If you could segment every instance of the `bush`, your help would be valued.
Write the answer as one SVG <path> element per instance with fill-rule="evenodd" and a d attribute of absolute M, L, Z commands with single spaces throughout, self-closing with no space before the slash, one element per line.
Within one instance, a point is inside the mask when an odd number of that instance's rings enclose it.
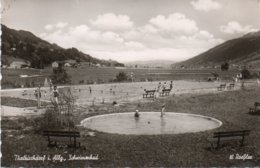
<path fill-rule="evenodd" d="M 221 65 L 221 70 L 223 71 L 227 71 L 229 68 L 229 64 L 227 62 Z"/>
<path fill-rule="evenodd" d="M 70 89 L 65 89 L 60 93 L 59 100 L 59 104 L 55 103 L 57 102 L 52 102 L 52 106 L 49 106 L 41 117 L 38 117 L 35 121 L 36 124 L 34 126 L 36 132 L 40 132 L 44 130 L 54 130 L 71 129 L 75 128 L 75 124 L 73 120 L 72 119 L 72 114 L 74 110 L 74 103 L 75 101 L 73 96 L 71 93 Z"/>
<path fill-rule="evenodd" d="M 128 78 L 125 72 L 119 72 L 116 76 L 116 80 L 119 82 L 126 81 L 128 80 Z"/>
<path fill-rule="evenodd" d="M 20 88 L 21 86 L 13 82 L 9 81 L 3 81 L 1 82 L 1 86 L 3 89 L 10 88 Z"/>
<path fill-rule="evenodd" d="M 51 77 L 53 84 L 70 84 L 71 82 L 70 76 L 68 75 L 66 71 L 63 67 L 62 64 L 61 65 L 60 63 L 58 68 L 54 68 L 53 71 L 53 73 Z"/>
<path fill-rule="evenodd" d="M 251 74 L 249 70 L 245 69 L 244 68 L 241 72 L 243 80 L 244 79 L 250 79 L 251 78 Z"/>
<path fill-rule="evenodd" d="M 254 72 L 256 73 L 251 74 L 251 77 L 254 78 L 259 78 L 260 77 L 260 73 Z"/>

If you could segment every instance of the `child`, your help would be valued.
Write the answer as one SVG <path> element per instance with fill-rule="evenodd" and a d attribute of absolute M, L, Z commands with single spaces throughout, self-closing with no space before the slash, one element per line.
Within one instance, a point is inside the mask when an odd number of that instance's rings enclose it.
<path fill-rule="evenodd" d="M 161 113 L 161 117 L 163 117 L 165 110 L 165 104 L 162 105 Z"/>
<path fill-rule="evenodd" d="M 171 81 L 170 86 L 170 90 L 172 90 L 173 86 L 173 81 Z"/>
<path fill-rule="evenodd" d="M 162 90 L 165 90 L 166 88 L 166 83 L 165 81 L 162 87 Z"/>
<path fill-rule="evenodd" d="M 58 104 L 58 100 L 59 94 L 57 88 L 57 86 L 54 86 L 53 94 L 55 102 L 57 103 L 55 104 Z"/>
<path fill-rule="evenodd" d="M 160 95 L 162 88 L 161 82 L 160 81 L 156 91 L 156 97 L 157 99 Z"/>

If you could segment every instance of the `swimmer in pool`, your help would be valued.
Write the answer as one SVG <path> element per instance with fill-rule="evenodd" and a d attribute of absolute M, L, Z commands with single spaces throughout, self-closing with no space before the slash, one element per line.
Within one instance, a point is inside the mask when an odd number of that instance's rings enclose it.
<path fill-rule="evenodd" d="M 134 117 L 135 115 L 135 118 L 139 118 L 139 110 L 136 110 Z"/>

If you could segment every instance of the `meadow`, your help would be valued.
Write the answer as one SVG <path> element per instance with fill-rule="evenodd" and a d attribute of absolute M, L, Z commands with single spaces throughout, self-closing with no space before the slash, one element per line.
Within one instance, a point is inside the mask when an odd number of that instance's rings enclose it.
<path fill-rule="evenodd" d="M 260 90 L 259 86 L 248 86 L 243 89 L 214 93 L 197 94 L 191 93 L 185 93 L 178 95 L 173 95 L 153 101 L 129 102 L 116 107 L 109 103 L 107 104 L 90 106 L 76 110 L 73 114 L 73 119 L 77 126 L 81 120 L 87 117 L 102 114 L 135 111 L 137 104 L 141 104 L 140 111 L 146 112 L 153 111 L 160 111 L 161 104 L 166 103 L 166 112 L 177 112 L 198 114 L 216 118 L 223 122 L 222 126 L 216 129 L 202 132 L 171 135 L 124 135 L 95 132 L 95 137 L 88 136 L 89 130 L 78 126 L 77 130 L 81 132 L 81 141 L 82 147 L 78 149 L 56 148 L 47 148 L 47 141 L 36 128 L 42 116 L 37 116 L 30 118 L 23 117 L 12 119 L 6 117 L 2 118 L 2 166 L 8 167 L 19 166 L 27 167 L 44 166 L 67 166 L 81 167 L 85 166 L 98 167 L 122 167 L 126 166 L 135 167 L 144 167 L 151 166 L 155 167 L 162 166 L 164 167 L 181 166 L 187 167 L 194 166 L 198 167 L 221 166 L 249 167 L 260 166 L 260 126 L 259 128 L 260 121 L 258 116 L 248 114 L 248 108 L 253 106 L 253 103 L 260 100 Z M 244 147 L 240 147 L 235 142 L 224 146 L 218 150 L 211 149 L 207 140 L 214 132 L 219 131 L 240 130 L 247 129 L 251 130 L 250 136 L 246 138 L 246 143 Z M 47 161 L 43 162 L 39 161 L 15 161 L 14 155 L 48 155 L 52 157 L 56 154 L 59 154 L 65 158 L 70 154 L 81 155 L 81 156 L 98 155 L 99 159 L 91 161 Z M 247 160 L 230 160 L 230 155 L 235 154 L 247 154 L 253 157 L 253 159 Z"/>
<path fill-rule="evenodd" d="M 71 84 L 74 85 L 81 84 L 108 83 L 115 82 L 116 75 L 120 72 L 124 72 L 130 77 L 131 73 L 133 73 L 135 83 L 136 82 L 145 81 L 174 80 L 189 80 L 206 81 L 208 78 L 213 76 L 212 73 L 214 72 L 218 73 L 220 77 L 224 80 L 230 80 L 240 71 L 236 70 L 222 71 L 219 69 L 174 69 L 152 68 L 127 68 L 105 67 L 81 67 L 77 68 L 65 68 L 71 78 Z M 44 79 L 52 74 L 52 68 L 48 67 L 42 70 L 34 69 L 1 69 L 2 77 L 1 83 L 4 90 L 6 88 L 21 87 L 22 82 L 24 84 L 33 82 L 43 85 Z M 44 77 L 26 78 L 21 78 L 20 75 L 40 75 Z"/>

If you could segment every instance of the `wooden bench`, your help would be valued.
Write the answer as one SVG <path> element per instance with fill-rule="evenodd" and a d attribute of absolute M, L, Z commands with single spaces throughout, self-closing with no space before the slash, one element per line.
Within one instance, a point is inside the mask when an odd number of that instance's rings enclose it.
<path fill-rule="evenodd" d="M 80 147 L 80 143 L 79 141 L 77 146 L 77 138 L 80 138 L 80 134 L 79 132 L 69 131 L 43 131 L 43 135 L 46 136 L 47 136 L 48 144 L 49 147 L 58 147 L 58 145 L 66 143 L 67 147 L 73 147 L 75 148 Z"/>
<path fill-rule="evenodd" d="M 226 86 L 226 84 L 220 84 L 219 88 L 218 86 L 217 89 L 219 91 L 225 90 Z"/>
<path fill-rule="evenodd" d="M 171 89 L 163 89 L 161 93 L 160 91 L 160 96 L 169 96 L 169 95 L 171 91 Z"/>
<path fill-rule="evenodd" d="M 22 93 L 22 96 L 24 96 L 28 95 L 27 91 L 25 89 Z"/>
<path fill-rule="evenodd" d="M 208 140 L 211 144 L 211 147 L 214 148 L 214 144 L 217 144 L 217 150 L 220 146 L 221 142 L 239 141 L 240 141 L 240 146 L 243 146 L 245 138 L 245 136 L 249 136 L 250 130 L 240 130 L 242 131 L 237 131 L 221 132 L 216 132 L 212 135 L 214 136 L 210 138 L 208 138 Z"/>
<path fill-rule="evenodd" d="M 257 108 L 260 107 L 260 102 L 255 102 L 254 104 L 254 108 L 249 108 L 249 114 L 260 114 L 260 109 Z"/>
<path fill-rule="evenodd" d="M 234 89 L 235 84 L 233 83 L 231 83 L 228 87 L 227 85 L 227 89 L 230 90 Z"/>
<path fill-rule="evenodd" d="M 155 90 L 145 90 L 145 93 L 143 94 L 143 98 L 154 98 L 155 94 Z"/>

